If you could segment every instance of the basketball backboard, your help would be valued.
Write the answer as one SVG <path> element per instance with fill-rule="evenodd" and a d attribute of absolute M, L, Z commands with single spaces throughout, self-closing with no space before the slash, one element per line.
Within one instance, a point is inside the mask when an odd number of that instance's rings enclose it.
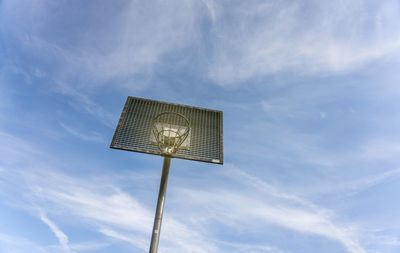
<path fill-rule="evenodd" d="M 112 148 L 157 155 L 163 155 L 158 147 L 154 131 L 162 128 L 170 133 L 179 133 L 189 128 L 189 133 L 176 153 L 170 154 L 171 157 L 219 164 L 223 164 L 223 112 L 221 111 L 171 103 L 152 100 L 128 96 L 110 147 Z M 164 127 L 163 122 L 153 122 L 158 115 L 169 112 L 182 115 L 189 121 L 190 127 L 185 126 L 175 123 Z"/>

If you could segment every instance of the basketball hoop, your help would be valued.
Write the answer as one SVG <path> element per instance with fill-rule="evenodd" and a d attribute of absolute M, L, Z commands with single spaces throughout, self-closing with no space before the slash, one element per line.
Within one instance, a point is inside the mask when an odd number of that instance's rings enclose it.
<path fill-rule="evenodd" d="M 165 112 L 156 116 L 153 122 L 152 131 L 158 145 L 159 149 L 163 155 L 170 155 L 176 153 L 181 146 L 187 138 L 189 134 L 190 129 L 190 125 L 188 119 L 182 115 L 178 113 L 169 112 Z"/>
<path fill-rule="evenodd" d="M 157 253 L 166 194 L 169 171 L 172 158 L 176 158 L 218 164 L 223 164 L 223 112 L 209 109 L 140 98 L 130 97 L 130 95 L 127 99 L 110 146 L 112 148 L 163 156 L 163 165 L 156 210 L 151 238 L 149 253 Z"/>

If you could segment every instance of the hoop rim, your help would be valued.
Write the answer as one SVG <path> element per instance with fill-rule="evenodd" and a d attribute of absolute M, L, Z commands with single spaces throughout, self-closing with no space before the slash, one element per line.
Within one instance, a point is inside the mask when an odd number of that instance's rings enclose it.
<path fill-rule="evenodd" d="M 153 119 L 152 126 L 152 131 L 154 135 L 160 151 L 164 156 L 169 156 L 175 153 L 179 150 L 180 147 L 187 138 L 189 134 L 191 128 L 190 125 L 190 121 L 183 115 L 179 113 L 166 111 L 168 112 L 163 112 L 159 114 Z M 157 123 L 163 123 L 160 119 L 163 115 L 167 115 L 168 114 L 175 115 L 175 117 L 178 116 L 182 119 L 183 119 L 186 124 L 183 126 L 185 131 L 181 134 L 179 132 L 180 127 L 179 129 L 178 127 L 178 131 L 166 130 L 163 129 L 159 132 L 156 126 Z M 163 131 L 176 132 L 175 134 L 179 137 L 172 137 L 178 139 L 178 140 L 177 144 L 175 141 L 172 145 L 166 145 L 161 141 L 159 137 L 161 133 L 165 132 Z M 174 125 L 171 123 L 165 123 L 170 125 Z M 168 136 L 169 139 L 172 136 Z M 165 147 L 162 146 L 165 145 Z"/>

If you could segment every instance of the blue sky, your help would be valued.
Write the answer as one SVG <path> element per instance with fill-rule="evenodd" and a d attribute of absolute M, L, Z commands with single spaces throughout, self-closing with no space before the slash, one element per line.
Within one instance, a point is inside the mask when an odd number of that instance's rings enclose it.
<path fill-rule="evenodd" d="M 108 149 L 126 97 L 133 96 L 210 108 L 224 111 L 224 166 L 174 159 L 172 161 L 159 252 L 217 253 L 221 252 L 272 253 L 346 252 L 351 253 L 392 253 L 400 251 L 400 157 L 400 3 L 394 0 L 370 1 L 255 1 L 173 1 L 91 1 L 1 0 L 0 8 L 0 253 L 148 252 L 162 164 L 162 157 Z"/>

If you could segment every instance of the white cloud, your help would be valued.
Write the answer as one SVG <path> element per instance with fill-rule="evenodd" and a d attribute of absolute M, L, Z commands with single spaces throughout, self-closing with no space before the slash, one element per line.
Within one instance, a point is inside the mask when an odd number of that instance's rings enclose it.
<path fill-rule="evenodd" d="M 13 102 L 11 98 L 12 93 L 9 87 L 12 87 L 10 83 L 6 80 L 5 73 L 8 71 L 13 71 L 11 70 L 5 66 L 0 66 L 0 83 L 1 81 L 0 90 L 0 120 L 5 123 L 6 117 L 6 111 L 9 110 Z"/>
<path fill-rule="evenodd" d="M 147 83 L 135 82 L 136 76 L 151 75 L 154 65 L 158 63 L 165 53 L 182 48 L 195 39 L 193 35 L 195 30 L 198 4 L 192 1 L 151 1 L 144 3 L 131 2 L 121 3 L 117 9 L 90 3 L 86 5 L 87 12 L 69 12 L 70 6 L 64 6 L 71 3 L 38 0 L 28 6 L 22 1 L 6 1 L 2 3 L 2 13 L 3 32 L 8 35 L 9 39 L 14 39 L 18 46 L 22 48 L 23 52 L 36 58 L 41 62 L 51 63 L 52 72 L 37 66 L 32 72 L 32 76 L 39 72 L 41 76 L 48 76 L 54 80 L 61 81 L 66 85 L 83 89 L 100 86 L 113 81 L 113 85 L 132 90 L 139 89 Z M 63 33 L 61 26 L 66 25 L 64 19 L 85 20 L 79 26 L 69 27 L 69 33 Z M 55 32 L 61 36 L 53 36 Z"/>
<path fill-rule="evenodd" d="M 147 224 L 150 224 L 152 220 L 152 213 L 144 207 L 135 199 L 130 196 L 126 193 L 119 190 L 110 185 L 87 184 L 80 180 L 55 173 L 51 173 L 52 175 L 42 179 L 36 178 L 36 182 L 32 190 L 35 196 L 57 206 L 69 211 L 72 214 L 92 220 L 98 221 L 107 225 L 116 226 L 125 229 L 141 232 L 148 230 Z M 49 185 L 48 182 L 54 182 Z"/>
<path fill-rule="evenodd" d="M 139 238 L 136 235 L 132 234 L 127 234 L 125 231 L 124 233 L 116 232 L 115 230 L 108 228 L 103 228 L 99 230 L 100 232 L 109 237 L 111 237 L 121 241 L 124 241 L 129 243 L 136 247 L 145 251 L 148 250 L 149 246 L 148 245 L 148 240 L 146 240 L 143 237 Z"/>
<path fill-rule="evenodd" d="M 84 11 L 68 11 L 73 9 L 70 2 L 56 2 L 45 0 L 37 0 L 27 5 L 24 1 L 3 1 L 0 10 L 0 26 L 1 36 L 8 39 L 4 42 L 11 53 L 19 56 L 8 60 L 2 69 L 8 69 L 13 68 L 26 78 L 26 84 L 36 80 L 42 85 L 47 85 L 46 89 L 58 92 L 71 98 L 71 105 L 87 112 L 99 118 L 105 125 L 114 127 L 116 117 L 105 109 L 100 103 L 94 101 L 89 95 L 95 88 L 107 86 L 113 89 L 125 91 L 136 92 L 146 87 L 153 74 L 155 66 L 162 61 L 165 54 L 185 47 L 196 40 L 199 2 L 193 1 L 150 1 L 145 3 L 129 2 L 120 2 L 117 6 L 109 7 L 104 2 L 102 6 L 88 1 Z M 25 60 L 17 61 L 25 57 L 31 59 L 36 63 L 27 65 Z M 78 26 L 69 24 L 71 20 L 81 24 Z M 2 105 L 6 100 L 1 100 L 0 109 Z"/>
<path fill-rule="evenodd" d="M 83 92 L 71 87 L 66 84 L 62 82 L 57 82 L 56 90 L 62 94 L 69 97 L 71 100 L 69 101 L 70 105 L 78 111 L 82 111 L 83 110 L 95 117 L 106 126 L 114 128 L 117 122 L 116 123 L 117 116 L 111 113 L 104 109 L 104 107 L 100 104 L 95 102 L 88 96 Z"/>
<path fill-rule="evenodd" d="M 206 31 L 211 47 L 207 56 L 209 78 L 223 85 L 283 71 L 297 75 L 341 73 L 352 70 L 381 57 L 399 53 L 400 37 L 394 32 L 400 28 L 399 3 L 393 0 L 384 1 L 372 6 L 364 1 L 346 1 L 334 2 L 308 1 L 296 2 L 280 0 L 272 4 L 262 1 L 240 2 L 228 5 L 210 0 L 203 0 L 201 4 L 195 1 L 167 1 L 150 1 L 145 4 L 133 2 L 122 5 L 118 12 L 105 12 L 100 8 L 95 11 L 108 17 L 106 25 L 97 15 L 87 15 L 88 22 L 82 24 L 81 29 L 73 28 L 73 32 L 59 36 L 53 36 L 55 25 L 63 25 L 62 18 L 82 19 L 79 13 L 74 14 L 67 12 L 57 15 L 57 6 L 65 9 L 64 3 L 54 3 L 44 0 L 38 0 L 31 7 L 19 1 L 7 1 L 3 2 L 2 21 L 5 26 L 3 31 L 9 38 L 14 39 L 27 54 L 32 54 L 42 62 L 52 63 L 52 72 L 37 66 L 33 69 L 25 68 L 33 76 L 50 78 L 50 82 L 62 81 L 64 85 L 85 89 L 106 85 L 112 82 L 114 86 L 135 91 L 142 89 L 153 74 L 155 65 L 163 61 L 164 56 L 170 52 L 176 52 L 190 45 L 196 45 L 202 38 L 201 34 Z M 212 21 L 209 30 L 204 30 L 201 21 L 208 18 Z M 96 8 L 89 3 L 88 8 Z M 40 19 L 32 25 L 32 20 Z M 16 29 L 10 29 L 12 23 Z"/>
<path fill-rule="evenodd" d="M 142 249 L 146 247 L 150 239 L 151 228 L 153 223 L 154 211 L 143 206 L 138 200 L 114 186 L 110 184 L 103 178 L 100 182 L 92 178 L 88 184 L 88 180 L 82 180 L 53 172 L 42 172 L 36 171 L 36 175 L 30 175 L 32 186 L 30 190 L 36 203 L 38 203 L 42 206 L 47 206 L 54 210 L 59 210 L 57 215 L 67 215 L 71 217 L 78 217 L 85 220 L 90 226 L 95 228 L 98 232 L 116 239 L 129 242 L 136 247 Z M 190 251 L 196 253 L 216 252 L 212 243 L 206 240 L 204 235 L 192 230 L 185 224 L 170 218 L 163 221 L 163 237 L 166 242 L 164 246 L 164 252 Z"/>
<path fill-rule="evenodd" d="M 225 172 L 229 178 L 237 178 L 235 189 L 220 190 L 214 189 L 202 190 L 180 189 L 177 198 L 182 199 L 191 200 L 186 204 L 191 206 L 191 211 L 200 209 L 203 206 L 207 206 L 207 214 L 195 212 L 189 216 L 192 217 L 205 216 L 210 220 L 217 220 L 225 226 L 233 227 L 237 229 L 244 227 L 256 229 L 261 226 L 264 228 L 272 224 L 297 232 L 322 236 L 340 242 L 350 253 L 364 253 L 366 252 L 362 245 L 358 242 L 360 236 L 353 225 L 339 222 L 333 211 L 318 206 L 298 196 L 286 193 L 258 179 L 248 175 L 244 172 L 231 167 L 229 167 L 229 172 Z M 187 209 L 182 211 L 187 213 Z"/>
<path fill-rule="evenodd" d="M 303 116 L 304 116 L 305 112 L 300 106 L 298 101 L 295 101 L 291 100 L 291 103 L 286 103 L 288 102 L 284 99 L 274 98 L 275 99 L 265 100 L 261 101 L 262 110 L 265 112 L 268 117 L 272 119 L 293 118 L 297 118 Z"/>
<path fill-rule="evenodd" d="M 320 115 L 321 119 L 326 119 L 328 116 L 329 115 L 325 112 L 320 112 Z"/>
<path fill-rule="evenodd" d="M 332 74 L 345 72 L 359 67 L 366 63 L 383 56 L 388 56 L 395 52 L 399 53 L 400 45 L 400 38 L 398 33 L 394 32 L 400 28 L 399 5 L 397 1 L 384 1 L 373 7 L 364 1 L 341 1 L 337 2 L 305 1 L 300 2 L 286 1 L 277 1 L 273 4 L 266 3 L 261 1 L 252 1 L 251 4 L 244 2 L 228 6 L 218 6 L 214 28 L 215 36 L 212 63 L 209 67 L 209 76 L 220 84 L 228 84 L 282 71 L 295 75 L 314 74 Z"/>
<path fill-rule="evenodd" d="M 2 253 L 24 253 L 28 252 L 35 253 L 50 253 L 47 249 L 25 238 L 22 238 L 5 234 L 0 232 L 0 249 Z"/>
<path fill-rule="evenodd" d="M 400 245 L 400 238 L 399 236 L 395 237 L 386 237 L 382 236 L 374 239 L 378 239 L 380 243 L 384 244 L 385 245 L 399 247 Z"/>
<path fill-rule="evenodd" d="M 48 218 L 44 210 L 40 210 L 40 219 L 47 225 L 57 238 L 61 246 L 64 250 L 64 251 L 68 253 L 71 252 L 68 244 L 69 242 L 67 235 L 62 231 L 60 229 L 55 223 Z"/>
<path fill-rule="evenodd" d="M 43 157 L 44 155 L 43 153 L 28 141 L 22 139 L 1 130 L 0 128 L 0 138 L 3 143 L 7 143 L 7 145 L 0 145 L 0 158 L 2 158 L 2 163 L 5 168 L 8 168 L 8 166 L 13 166 L 31 162 L 37 165 L 41 164 L 40 160 L 37 160 L 37 157 Z"/>
<path fill-rule="evenodd" d="M 375 186 L 380 184 L 396 176 L 400 175 L 400 168 L 396 169 L 380 172 L 375 174 L 362 177 L 342 183 L 332 184 L 328 184 L 324 186 L 326 187 L 318 189 L 318 194 L 325 194 L 331 192 L 337 192 L 344 193 L 347 195 L 352 195 L 368 189 Z"/>
<path fill-rule="evenodd" d="M 360 148 L 359 153 L 359 157 L 362 159 L 374 160 L 387 159 L 397 157 L 400 152 L 400 140 L 397 140 L 397 138 L 381 137 L 382 138 L 371 138 L 366 141 Z"/>
<path fill-rule="evenodd" d="M 375 185 L 381 183 L 386 180 L 393 177 L 393 176 L 398 175 L 400 174 L 400 168 L 392 170 L 391 170 L 380 173 L 376 175 L 371 176 L 362 178 L 353 182 L 351 182 L 349 187 L 354 189 L 355 190 L 365 189 Z"/>
<path fill-rule="evenodd" d="M 243 252 L 262 253 L 266 253 L 264 252 L 273 253 L 282 253 L 284 252 L 279 249 L 278 249 L 265 245 L 249 244 L 234 242 L 218 241 L 218 243 L 227 247 L 230 249 L 230 252 Z"/>
<path fill-rule="evenodd" d="M 217 21 L 216 20 L 216 15 L 215 4 L 213 0 L 202 0 L 202 1 L 206 7 L 208 11 L 213 22 Z"/>
<path fill-rule="evenodd" d="M 107 247 L 108 246 L 111 244 L 107 242 L 92 242 L 88 241 L 90 242 L 74 243 L 69 243 L 69 247 L 71 250 L 79 252 L 84 251 L 92 251 Z"/>
<path fill-rule="evenodd" d="M 85 141 L 97 142 L 104 143 L 105 141 L 104 137 L 100 134 L 96 132 L 92 132 L 88 134 L 82 133 L 80 131 L 70 127 L 61 122 L 59 123 L 61 126 L 61 127 L 70 134 L 81 139 Z"/>

